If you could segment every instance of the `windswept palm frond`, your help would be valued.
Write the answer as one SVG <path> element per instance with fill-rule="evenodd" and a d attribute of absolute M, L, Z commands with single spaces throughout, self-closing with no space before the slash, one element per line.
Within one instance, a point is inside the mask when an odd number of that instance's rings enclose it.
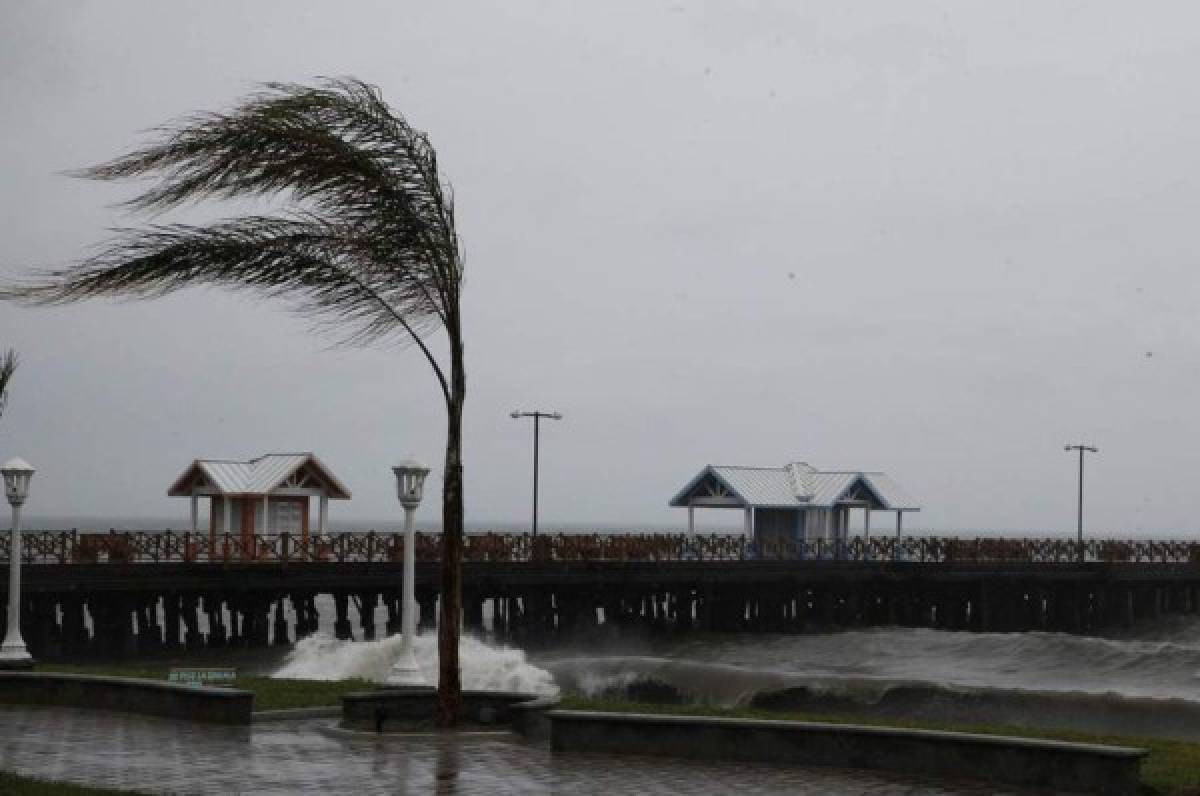
<path fill-rule="evenodd" d="M 376 88 L 354 79 L 338 79 L 311 86 L 271 82 L 227 112 L 198 114 L 157 129 L 157 141 L 111 161 L 74 173 L 88 179 L 115 180 L 152 176 L 156 181 L 126 204 L 136 210 L 163 210 L 194 200 L 288 194 L 298 206 L 281 217 L 248 216 L 206 226 L 162 225 L 122 230 L 95 255 L 68 267 L 42 271 L 0 288 L 0 299 L 32 304 L 62 304 L 94 297 L 151 298 L 199 284 L 252 289 L 265 296 L 286 298 L 292 308 L 322 328 L 337 332 L 342 342 L 367 343 L 383 339 L 405 340 L 421 347 L 448 401 L 448 377 L 421 338 L 437 326 L 456 326 L 462 271 L 450 190 L 442 185 L 430 140 L 387 106 Z"/>
<path fill-rule="evenodd" d="M 0 359 L 0 416 L 2 416 L 7 404 L 8 392 L 9 383 L 18 365 L 19 360 L 15 351 L 10 348 Z"/>
<path fill-rule="evenodd" d="M 92 297 L 157 298 L 188 287 L 204 285 L 256 291 L 262 297 L 283 299 L 292 310 L 348 343 L 366 343 L 402 335 L 421 344 L 421 337 L 441 324 L 441 314 L 435 301 L 436 279 L 419 259 L 401 281 L 393 268 L 382 266 L 372 255 L 378 244 L 368 231 L 342 228 L 311 215 L 288 218 L 249 216 L 202 226 L 177 224 L 118 231 L 118 236 L 81 264 L 33 273 L 29 278 L 0 289 L 0 297 L 41 305 L 67 304 Z M 442 383 L 441 367 L 431 362 Z"/>
<path fill-rule="evenodd" d="M 100 165 L 76 172 L 79 176 L 104 180 L 122 179 L 158 173 L 159 183 L 128 202 L 132 208 L 165 209 L 203 196 L 224 197 L 273 194 L 284 191 L 339 213 L 360 206 L 375 212 L 381 202 L 390 205 L 392 211 L 452 232 L 453 222 L 437 172 L 436 156 L 427 138 L 390 110 L 375 88 L 355 80 L 330 80 L 316 87 L 284 83 L 267 83 L 262 91 L 247 98 L 231 112 L 197 114 L 156 130 L 162 141 Z"/>
<path fill-rule="evenodd" d="M 440 182 L 433 148 L 426 137 L 389 109 L 375 88 L 354 79 L 329 80 L 316 87 L 271 82 L 228 112 L 196 114 L 155 130 L 160 140 L 109 162 L 74 172 L 77 176 L 107 181 L 153 176 L 156 182 L 125 204 L 136 210 L 162 210 L 204 198 L 241 198 L 284 193 L 340 227 L 356 229 L 375 240 L 374 258 L 388 262 L 400 278 L 413 265 L 424 264 L 436 269 L 438 277 L 452 288 L 462 278 L 450 193 Z"/>
<path fill-rule="evenodd" d="M 458 718 L 461 687 L 458 659 L 463 518 L 461 434 L 465 384 L 460 306 L 462 267 L 451 189 L 440 181 L 435 150 L 426 136 L 389 108 L 376 88 L 356 79 L 332 79 L 313 86 L 270 82 L 226 112 L 196 114 L 153 131 L 154 141 L 112 161 L 76 172 L 76 176 L 103 181 L 151 177 L 150 185 L 125 204 L 135 211 L 164 211 L 195 200 L 284 196 L 292 205 L 280 216 L 245 216 L 205 225 L 169 224 L 122 230 L 95 254 L 73 265 L 33 273 L 23 280 L 0 286 L 0 299 L 35 305 L 70 303 L 94 297 L 154 298 L 194 285 L 228 287 L 282 300 L 317 325 L 335 330 L 344 342 L 365 343 L 388 339 L 409 341 L 418 346 L 437 377 L 447 407 L 439 635 L 439 721 L 452 725 Z M 422 338 L 439 326 L 447 331 L 449 360 L 444 367 Z"/>

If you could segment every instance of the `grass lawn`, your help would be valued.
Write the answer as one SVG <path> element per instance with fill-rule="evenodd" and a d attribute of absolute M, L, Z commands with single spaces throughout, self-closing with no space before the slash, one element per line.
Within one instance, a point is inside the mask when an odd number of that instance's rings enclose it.
<path fill-rule="evenodd" d="M 1200 789 L 1193 790 L 1200 784 L 1200 744 L 1151 738 L 1101 735 L 1069 731 L 1038 730 L 1016 726 L 953 724 L 893 720 L 862 716 L 805 714 L 737 708 L 727 709 L 698 705 L 659 705 L 575 696 L 565 696 L 561 706 L 567 709 L 763 719 L 780 719 L 945 730 L 1059 740 L 1144 748 L 1150 751 L 1142 763 L 1141 776 L 1145 795 L 1186 793 L 1200 795 Z"/>
<path fill-rule="evenodd" d="M 255 692 L 254 710 L 259 711 L 306 707 L 337 706 L 341 704 L 340 699 L 343 694 L 375 688 L 377 684 L 364 680 L 357 679 L 334 681 L 277 679 L 261 676 L 240 676 L 232 683 L 235 687 Z M 166 680 L 170 666 L 69 665 L 38 664 L 35 670 L 46 672 L 60 672 Z"/>

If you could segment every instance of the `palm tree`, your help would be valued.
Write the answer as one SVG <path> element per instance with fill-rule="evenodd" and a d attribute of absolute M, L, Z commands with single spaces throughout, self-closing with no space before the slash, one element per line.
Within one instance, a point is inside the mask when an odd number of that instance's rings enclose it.
<path fill-rule="evenodd" d="M 122 230 L 94 255 L 69 266 L 32 273 L 25 281 L 0 287 L 0 298 L 36 305 L 56 305 L 97 297 L 155 298 L 192 285 L 215 285 L 285 299 L 291 308 L 354 345 L 390 340 L 417 345 L 436 376 L 447 410 L 440 596 L 438 718 L 443 725 L 455 724 L 462 698 L 458 657 L 463 519 L 461 427 L 465 387 L 460 299 L 463 267 L 454 221 L 452 191 L 439 177 L 435 152 L 428 138 L 387 106 L 377 88 L 355 79 L 333 79 L 311 85 L 268 83 L 227 111 L 194 115 L 156 129 L 153 142 L 106 163 L 79 171 L 75 176 L 108 181 L 150 176 L 158 178 L 125 205 L 133 210 L 159 211 L 204 198 L 287 198 L 287 210 L 276 215 L 245 215 L 205 225 L 163 224 Z M 448 367 L 432 352 L 425 338 L 439 327 L 447 330 Z"/>
<path fill-rule="evenodd" d="M 19 361 L 17 356 L 14 350 L 10 349 L 0 359 L 0 416 L 2 416 L 7 403 L 8 393 L 8 386 L 12 376 L 16 369 Z"/>

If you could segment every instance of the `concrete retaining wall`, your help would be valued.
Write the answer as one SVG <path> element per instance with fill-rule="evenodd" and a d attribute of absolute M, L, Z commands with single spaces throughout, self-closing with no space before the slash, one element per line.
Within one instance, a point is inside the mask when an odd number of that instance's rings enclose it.
<path fill-rule="evenodd" d="M 548 713 L 558 707 L 560 701 L 558 697 L 541 697 L 536 699 L 512 704 L 509 709 L 510 713 L 510 726 L 513 731 L 531 740 L 542 742 L 546 741 L 550 738 L 551 728 Z"/>
<path fill-rule="evenodd" d="M 317 707 L 279 709 L 254 712 L 252 717 L 253 723 L 290 721 L 310 719 L 318 719 L 339 718 L 342 714 L 342 708 L 338 706 L 321 706 Z"/>
<path fill-rule="evenodd" d="M 962 777 L 1026 787 L 1048 788 L 1058 793 L 1080 793 L 1124 796 L 1137 793 L 1140 762 L 1146 750 L 1017 738 L 922 730 L 799 722 L 552 710 L 546 714 L 551 726 L 551 748 L 557 752 L 577 751 L 661 755 L 700 759 L 723 759 L 869 769 L 939 777 Z"/>
<path fill-rule="evenodd" d="M 250 724 L 253 706 L 253 693 L 244 690 L 180 684 L 151 680 L 58 673 L 0 671 L 0 703 L 44 705 L 118 711 L 221 724 Z"/>
<path fill-rule="evenodd" d="M 431 722 L 437 711 L 436 689 L 429 687 L 397 687 L 368 692 L 360 692 L 343 695 L 343 725 L 352 729 L 386 731 L 398 721 L 405 724 Z M 512 719 L 512 708 L 515 704 L 536 700 L 535 694 L 489 691 L 463 691 L 462 696 L 463 713 L 461 718 L 469 723 L 507 725 Z"/>

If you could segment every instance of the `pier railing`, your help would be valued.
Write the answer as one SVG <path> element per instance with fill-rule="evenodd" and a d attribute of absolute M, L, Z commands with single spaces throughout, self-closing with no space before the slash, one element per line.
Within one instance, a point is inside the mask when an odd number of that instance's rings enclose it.
<path fill-rule="evenodd" d="M 1036 538 L 962 538 L 929 536 L 882 537 L 758 544 L 741 536 L 668 534 L 556 534 L 468 533 L 463 554 L 466 561 L 516 562 L 583 561 L 738 561 L 761 560 L 958 563 L 975 562 L 1067 563 L 1090 562 L 1170 563 L 1200 563 L 1200 542 L 1183 540 L 1088 540 L 1081 544 L 1071 540 Z M 240 535 L 161 531 L 111 531 L 107 533 L 87 533 L 71 530 L 22 533 L 22 559 L 29 564 L 255 563 L 326 562 L 336 563 L 400 561 L 403 549 L 403 534 L 376 531 L 321 534 Z M 440 557 L 440 534 L 417 533 L 417 560 L 434 561 Z M 0 532 L 0 562 L 9 560 L 9 534 Z"/>

